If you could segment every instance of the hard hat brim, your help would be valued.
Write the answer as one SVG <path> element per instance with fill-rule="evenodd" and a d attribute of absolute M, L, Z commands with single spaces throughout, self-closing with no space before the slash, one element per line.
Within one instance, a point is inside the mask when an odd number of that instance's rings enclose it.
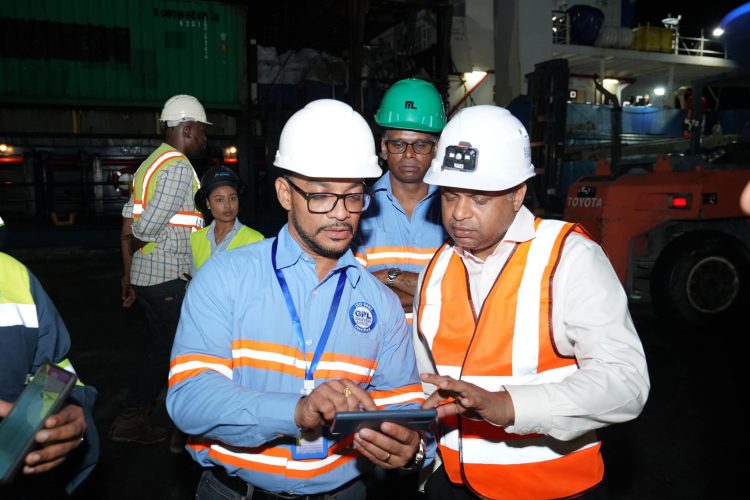
<path fill-rule="evenodd" d="M 430 169 L 424 177 L 424 182 L 432 185 L 462 189 L 490 192 L 502 191 L 513 188 L 521 184 L 535 175 L 533 170 L 522 176 L 509 176 L 505 177 L 477 175 L 470 173 L 458 171 L 446 171 L 448 170 L 437 171 Z"/>

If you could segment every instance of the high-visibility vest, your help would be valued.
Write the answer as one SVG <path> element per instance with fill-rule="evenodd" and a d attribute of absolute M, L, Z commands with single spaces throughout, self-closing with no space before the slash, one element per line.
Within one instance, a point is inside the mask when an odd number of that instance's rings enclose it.
<path fill-rule="evenodd" d="M 466 269 L 460 257 L 448 243 L 444 244 L 427 267 L 421 288 L 418 316 L 419 333 L 428 340 L 439 373 L 469 382 L 493 392 L 501 391 L 505 385 L 528 385 L 560 381 L 578 369 L 575 358 L 562 356 L 555 349 L 552 331 L 552 280 L 566 237 L 574 231 L 586 235 L 575 225 L 554 220 L 535 219 L 536 237 L 517 245 L 496 280 L 477 317 L 472 306 Z M 542 434 L 512 434 L 483 420 L 474 420 L 458 416 L 442 420 L 439 447 L 446 472 L 452 482 L 464 485 L 480 496 L 490 498 L 541 499 L 566 497 L 586 491 L 602 481 L 604 470 L 599 441 L 593 431 L 571 441 L 561 441 Z"/>
<path fill-rule="evenodd" d="M 28 269 L 19 261 L 7 254 L 0 252 L 0 327 L 16 327 L 21 326 L 26 328 L 39 329 L 39 320 L 37 308 L 32 294 Z M 65 358 L 54 364 L 74 374 L 76 373 L 69 359 Z M 49 336 L 41 336 L 40 342 L 51 342 L 55 341 Z M 75 385 L 84 386 L 79 378 Z"/>
<path fill-rule="evenodd" d="M 157 178 L 163 168 L 172 162 L 181 159 L 189 165 L 193 176 L 193 196 L 200 187 L 200 183 L 196 173 L 185 156 L 180 152 L 167 144 L 162 144 L 143 162 L 137 171 L 133 181 L 134 202 L 133 211 L 133 217 L 135 221 L 139 220 L 143 213 L 149 200 L 154 194 L 157 182 Z M 189 227 L 195 232 L 203 227 L 203 216 L 195 207 L 192 211 L 179 211 L 169 219 L 168 226 Z M 150 242 L 140 249 L 145 254 L 152 253 L 156 243 Z"/>
<path fill-rule="evenodd" d="M 191 234 L 190 241 L 195 268 L 198 269 L 206 262 L 211 255 L 211 246 L 206 233 L 210 230 L 210 226 Z M 226 249 L 229 250 L 260 241 L 264 239 L 263 235 L 253 229 L 243 225 L 233 237 Z"/>

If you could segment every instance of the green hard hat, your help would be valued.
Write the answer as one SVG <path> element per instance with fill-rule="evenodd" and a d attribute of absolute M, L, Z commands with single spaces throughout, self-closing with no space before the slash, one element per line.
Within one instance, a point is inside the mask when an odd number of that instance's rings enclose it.
<path fill-rule="evenodd" d="M 440 134 L 446 123 L 444 107 L 441 96 L 432 84 L 424 80 L 409 78 L 397 82 L 385 93 L 375 117 L 375 122 L 382 127 L 389 128 L 412 130 Z"/>

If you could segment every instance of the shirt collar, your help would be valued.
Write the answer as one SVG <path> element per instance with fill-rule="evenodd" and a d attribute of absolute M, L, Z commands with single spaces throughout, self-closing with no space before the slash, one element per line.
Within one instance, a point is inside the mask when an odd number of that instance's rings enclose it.
<path fill-rule="evenodd" d="M 391 201 L 395 200 L 392 189 L 390 172 L 388 170 L 373 186 L 373 192 L 378 191 L 384 190 Z M 427 199 L 434 195 L 438 190 L 438 186 L 436 185 L 428 184 L 428 190 L 427 194 L 423 199 Z"/>
<path fill-rule="evenodd" d="M 532 212 L 522 205 L 500 243 L 496 246 L 491 255 L 492 256 L 500 251 L 501 244 L 505 242 L 514 243 L 519 243 L 529 241 L 535 237 L 535 232 L 534 225 L 535 217 Z M 468 258 L 478 262 L 483 262 L 472 254 L 461 247 L 456 245 L 453 250 L 462 258 Z"/>
<path fill-rule="evenodd" d="M 230 239 L 241 229 L 242 225 L 238 218 L 235 218 L 232 229 L 229 231 L 225 237 L 225 239 L 229 238 Z M 212 241 L 215 243 L 215 232 L 214 234 L 216 224 L 216 220 L 214 218 L 208 226 L 208 232 Z"/>
<path fill-rule="evenodd" d="M 276 260 L 278 268 L 282 269 L 296 265 L 300 260 L 308 263 L 313 266 L 315 265 L 314 259 L 306 252 L 302 248 L 296 240 L 291 236 L 287 222 L 277 236 L 278 240 Z M 347 249 L 346 253 L 339 258 L 332 271 L 340 269 L 345 269 L 347 278 L 353 287 L 355 288 L 361 276 L 362 269 L 357 262 L 351 250 Z"/>

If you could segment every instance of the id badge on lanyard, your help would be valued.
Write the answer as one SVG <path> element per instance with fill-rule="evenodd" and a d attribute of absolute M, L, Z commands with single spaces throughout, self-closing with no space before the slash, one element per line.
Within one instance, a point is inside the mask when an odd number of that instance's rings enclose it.
<path fill-rule="evenodd" d="M 346 272 L 342 269 L 338 271 L 339 277 L 328 315 L 327 320 L 310 364 L 305 368 L 305 378 L 302 393 L 308 395 L 314 390 L 314 373 L 324 350 L 333 325 L 343 292 L 346 276 Z M 328 457 L 328 439 L 318 431 L 313 435 L 304 434 L 296 439 L 296 443 L 292 448 L 292 458 L 296 460 L 311 459 L 320 459 Z M 303 358 L 306 359 L 305 346 L 305 341 L 301 323 L 285 279 L 281 270 L 276 267 L 277 237 L 272 244 L 272 261 L 274 270 L 285 300 L 292 322 L 293 328 L 300 344 L 303 354 Z"/>
<path fill-rule="evenodd" d="M 296 444 L 292 446 L 292 457 L 294 460 L 315 459 L 322 459 L 328 457 L 328 439 L 321 434 L 316 433 L 314 434 L 303 434 L 296 438 Z M 308 396 L 314 388 L 314 380 L 305 378 L 303 391 L 301 392 Z"/>

